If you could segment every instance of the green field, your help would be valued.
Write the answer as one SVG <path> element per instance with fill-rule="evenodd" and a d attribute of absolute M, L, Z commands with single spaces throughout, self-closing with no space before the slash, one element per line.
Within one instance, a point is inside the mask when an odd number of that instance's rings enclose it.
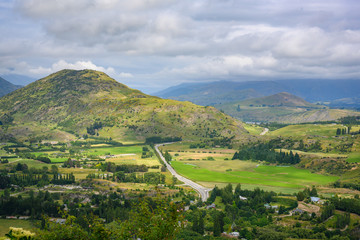
<path fill-rule="evenodd" d="M 246 130 L 251 134 L 254 135 L 260 135 L 260 133 L 265 129 L 261 127 L 256 125 L 245 124 L 243 125 Z"/>
<path fill-rule="evenodd" d="M 349 154 L 348 158 L 347 159 L 348 162 L 351 163 L 356 163 L 360 162 L 360 154 L 358 151 L 357 153 L 353 153 Z"/>
<path fill-rule="evenodd" d="M 26 220 L 22 220 L 4 219 L 0 219 L 0 237 L 4 237 L 5 234 L 9 232 L 9 227 L 13 227 L 22 228 L 28 230 L 35 228 L 32 224 L 31 221 Z"/>
<path fill-rule="evenodd" d="M 135 154 L 140 154 L 141 156 L 143 146 L 125 146 L 123 147 L 112 147 L 96 148 L 88 149 L 84 151 L 84 154 L 91 155 L 101 156 L 108 155 L 130 154 L 132 153 Z M 151 148 L 149 147 L 148 147 L 149 149 Z"/>
<path fill-rule="evenodd" d="M 321 175 L 312 173 L 308 170 L 302 169 L 298 169 L 294 167 L 259 166 L 247 171 L 235 171 L 221 172 L 202 168 L 195 164 L 190 165 L 182 162 L 174 161 L 173 160 L 172 165 L 178 173 L 193 180 L 203 182 L 237 183 L 263 186 L 267 186 L 294 189 L 301 189 L 306 186 L 319 185 L 326 185 L 337 180 L 339 177 Z"/>
<path fill-rule="evenodd" d="M 290 125 L 276 130 L 269 133 L 269 135 L 274 136 L 298 137 L 311 136 L 326 136 L 328 137 L 335 136 L 337 128 L 344 128 L 344 126 L 336 124 L 300 124 L 298 125 Z"/>

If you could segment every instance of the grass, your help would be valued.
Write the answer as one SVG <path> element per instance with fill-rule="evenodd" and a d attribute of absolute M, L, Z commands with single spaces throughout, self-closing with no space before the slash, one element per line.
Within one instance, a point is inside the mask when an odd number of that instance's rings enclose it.
<path fill-rule="evenodd" d="M 347 157 L 347 162 L 352 163 L 356 163 L 360 162 L 360 152 L 355 152 L 357 153 L 353 153 L 349 154 L 348 159 Z"/>
<path fill-rule="evenodd" d="M 261 127 L 256 125 L 245 124 L 243 125 L 246 130 L 252 135 L 260 135 L 260 133 L 265 129 Z"/>
<path fill-rule="evenodd" d="M 75 177 L 76 181 L 78 181 L 80 179 L 86 179 L 86 176 L 91 173 L 96 173 L 98 172 L 97 169 L 89 169 L 71 168 L 59 168 L 59 172 L 62 173 L 73 173 Z"/>
<path fill-rule="evenodd" d="M 13 227 L 22 228 L 28 230 L 34 229 L 35 228 L 32 223 L 31 221 L 26 220 L 4 219 L 0 219 L 0 237 L 2 237 L 7 233 L 9 232 L 9 227 Z"/>
<path fill-rule="evenodd" d="M 106 159 L 106 162 L 112 162 L 116 164 L 117 165 L 125 164 L 129 164 L 142 165 L 143 164 L 147 166 L 157 166 L 161 165 L 159 161 L 156 157 L 142 159 L 140 156 L 136 155 L 134 156 L 127 156 L 112 158 Z"/>
<path fill-rule="evenodd" d="M 345 158 L 349 155 L 345 154 L 330 153 L 316 152 L 306 152 L 298 150 L 291 150 L 294 154 L 297 153 L 300 155 L 308 155 L 315 156 L 323 158 L 325 157 L 329 157 L 338 158 L 338 157 L 343 158 Z M 288 153 L 291 151 L 287 149 L 281 149 L 282 152 L 286 152 Z M 276 151 L 281 151 L 278 149 L 276 149 Z"/>
<path fill-rule="evenodd" d="M 278 193 L 281 188 L 294 189 L 301 189 L 306 186 L 319 185 L 325 185 L 335 181 L 339 178 L 338 177 L 321 175 L 312 173 L 308 170 L 302 169 L 298 169 L 294 167 L 259 166 L 247 171 L 238 171 L 222 172 L 206 169 L 199 166 L 195 167 L 191 165 L 187 165 L 182 162 L 174 161 L 173 160 L 172 165 L 178 173 L 195 181 L 207 182 L 236 183 L 255 185 L 262 188 L 262 186 L 279 187 Z"/>
<path fill-rule="evenodd" d="M 37 168 L 37 169 L 41 168 L 45 166 L 50 167 L 51 165 L 52 164 L 47 164 L 36 160 L 28 159 L 24 159 L 17 158 L 13 159 L 9 159 L 9 163 L 5 164 L 0 164 L 0 168 L 2 168 L 11 165 L 15 165 L 19 163 L 23 164 L 27 164 L 29 168 Z"/>
<path fill-rule="evenodd" d="M 106 147 L 102 148 L 86 149 L 84 153 L 88 155 L 93 155 L 100 156 L 109 155 L 130 154 L 130 153 L 137 154 L 141 154 L 142 152 L 142 146 L 125 146 L 123 147 Z"/>
<path fill-rule="evenodd" d="M 335 124 L 305 124 L 301 124 L 299 125 L 290 125 L 276 130 L 269 133 L 269 135 L 274 136 L 279 136 L 294 137 L 315 136 L 326 136 L 328 137 L 335 136 L 337 128 L 345 128 L 341 125 Z"/>

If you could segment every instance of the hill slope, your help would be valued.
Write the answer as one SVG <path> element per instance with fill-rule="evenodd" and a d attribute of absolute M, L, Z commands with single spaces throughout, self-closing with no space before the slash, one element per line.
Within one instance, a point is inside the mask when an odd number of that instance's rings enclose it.
<path fill-rule="evenodd" d="M 1 97 L 21 87 L 22 86 L 15 85 L 11 83 L 0 77 L 0 97 Z"/>
<path fill-rule="evenodd" d="M 360 115 L 360 113 L 350 110 L 330 109 L 327 107 L 320 105 L 312 104 L 297 96 L 284 92 L 265 97 L 252 99 L 237 102 L 214 105 L 215 107 L 236 118 L 250 122 L 272 122 L 295 123 L 321 121 L 328 121 L 335 120 L 342 117 L 354 115 Z"/>
<path fill-rule="evenodd" d="M 42 138 L 54 139 L 60 136 L 64 138 L 71 138 L 68 133 L 77 135 L 94 134 L 103 137 L 121 140 L 142 140 L 146 137 L 153 136 L 176 136 L 191 139 L 195 138 L 224 136 L 229 137 L 238 136 L 246 132 L 240 122 L 224 114 L 212 107 L 203 107 L 187 102 L 180 102 L 172 100 L 166 100 L 150 96 L 119 83 L 102 72 L 87 70 L 76 71 L 72 70 L 63 70 L 30 84 L 23 88 L 0 99 L 0 122 L 9 125 L 8 132 L 16 136 L 28 137 L 41 135 Z"/>
<path fill-rule="evenodd" d="M 295 107 L 299 107 L 316 108 L 320 108 L 318 105 L 312 104 L 308 102 L 301 98 L 286 92 L 282 92 L 273 95 L 264 97 L 251 99 L 243 101 L 241 101 L 241 105 L 249 105 L 270 106 L 274 107 L 274 106 Z"/>

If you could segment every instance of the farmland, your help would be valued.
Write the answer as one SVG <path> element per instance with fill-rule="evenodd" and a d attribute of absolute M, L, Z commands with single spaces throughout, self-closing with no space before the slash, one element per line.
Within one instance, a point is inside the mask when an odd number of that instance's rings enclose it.
<path fill-rule="evenodd" d="M 344 128 L 344 126 L 340 124 L 301 124 L 299 125 L 290 125 L 271 132 L 270 131 L 269 135 L 272 136 L 295 137 L 296 138 L 307 136 L 324 136 L 328 137 L 335 136 L 337 128 Z"/>
<path fill-rule="evenodd" d="M 35 228 L 32 223 L 31 221 L 26 220 L 8 219 L 0 219 L 0 236 L 4 236 L 5 234 L 9 232 L 9 227 L 24 228 L 22 229 L 30 230 Z"/>
<path fill-rule="evenodd" d="M 249 167 L 247 171 L 236 171 L 236 168 L 242 168 L 237 165 L 241 165 L 240 161 L 231 161 L 233 167 L 232 171 L 215 171 L 216 165 L 220 163 L 212 165 L 212 162 L 206 162 L 206 166 L 203 164 L 199 164 L 196 162 L 187 163 L 185 162 L 173 161 L 172 166 L 181 174 L 193 180 L 201 182 L 212 182 L 215 186 L 217 182 L 222 183 L 240 183 L 244 186 L 249 185 L 255 185 L 261 188 L 264 186 L 273 187 L 278 190 L 278 192 L 285 190 L 295 192 L 306 186 L 319 185 L 326 185 L 337 180 L 338 177 L 314 174 L 307 170 L 303 169 L 298 169 L 294 167 L 261 166 L 250 169 Z M 252 163 L 247 163 L 248 168 Z"/>

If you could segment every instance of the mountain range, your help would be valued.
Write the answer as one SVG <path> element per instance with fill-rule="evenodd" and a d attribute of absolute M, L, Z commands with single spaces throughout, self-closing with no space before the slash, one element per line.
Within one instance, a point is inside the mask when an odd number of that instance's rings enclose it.
<path fill-rule="evenodd" d="M 154 93 L 155 96 L 183 101 L 190 101 L 197 104 L 204 105 L 214 105 L 219 104 L 272 95 L 282 92 L 287 92 L 300 97 L 310 102 L 321 102 L 331 104 L 332 102 L 337 103 L 336 107 L 342 107 L 343 102 L 345 107 L 352 106 L 350 107 L 360 107 L 358 99 L 360 95 L 360 80 L 313 80 L 306 79 L 302 80 L 251 81 L 238 82 L 224 81 L 201 83 L 187 83 L 168 88 L 160 92 Z M 346 99 L 346 101 L 341 101 L 341 99 Z"/>
<path fill-rule="evenodd" d="M 313 122 L 322 121 L 332 121 L 347 116 L 358 116 L 360 113 L 355 111 L 342 109 L 331 109 L 328 107 L 323 105 L 310 103 L 299 97 L 286 92 L 283 92 L 264 97 L 244 100 L 235 102 L 219 104 L 213 105 L 217 108 L 223 111 L 233 117 L 248 122 L 270 122 L 293 123 Z"/>
<path fill-rule="evenodd" d="M 199 106 L 189 102 L 184 102 L 163 99 L 145 94 L 139 91 L 128 87 L 120 83 L 101 72 L 90 70 L 62 70 L 32 83 L 7 95 L 0 98 L 0 124 L 7 126 L 1 129 L 0 135 L 27 138 L 57 139 L 62 140 L 71 140 L 76 137 L 88 135 L 125 141 L 141 141 L 148 137 L 156 136 L 169 137 L 181 137 L 185 139 L 196 139 L 210 137 L 237 137 L 247 133 L 241 122 L 221 112 L 213 107 Z"/>

